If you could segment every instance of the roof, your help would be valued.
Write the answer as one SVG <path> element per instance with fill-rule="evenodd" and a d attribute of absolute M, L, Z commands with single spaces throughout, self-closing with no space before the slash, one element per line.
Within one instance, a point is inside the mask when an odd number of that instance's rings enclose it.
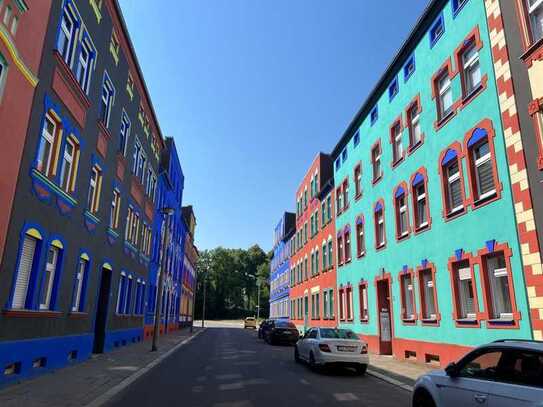
<path fill-rule="evenodd" d="M 341 138 L 332 151 L 331 155 L 334 159 L 338 156 L 362 122 L 369 114 L 381 96 L 387 89 L 390 82 L 401 68 L 410 55 L 435 19 L 439 11 L 444 7 L 448 0 L 430 0 L 423 13 L 419 18 L 413 28 L 385 71 L 369 94 L 359 110 L 346 129 Z"/>

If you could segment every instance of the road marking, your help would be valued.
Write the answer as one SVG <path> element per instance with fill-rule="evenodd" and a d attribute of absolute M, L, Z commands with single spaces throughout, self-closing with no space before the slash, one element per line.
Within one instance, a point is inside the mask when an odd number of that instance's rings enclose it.
<path fill-rule="evenodd" d="M 351 393 L 334 393 L 333 395 L 336 400 L 339 401 L 355 401 L 360 399 L 355 395 L 356 394 Z"/>
<path fill-rule="evenodd" d="M 310 385 L 310 383 L 305 379 L 300 379 L 300 383 L 304 384 L 305 385 Z"/>
<path fill-rule="evenodd" d="M 213 407 L 253 407 L 253 405 L 250 401 L 246 400 L 240 400 L 242 401 L 225 402 L 217 403 L 213 404 Z"/>
<path fill-rule="evenodd" d="M 119 366 L 117 367 L 112 367 L 108 368 L 108 370 L 121 371 L 136 371 L 140 369 L 136 366 Z"/>
<path fill-rule="evenodd" d="M 234 390 L 238 390 L 243 388 L 244 386 L 242 382 L 233 382 L 235 383 L 223 384 L 219 385 L 219 390 L 221 391 Z"/>
<path fill-rule="evenodd" d="M 183 346 L 187 344 L 206 330 L 205 329 L 201 329 L 193 335 L 180 342 L 171 349 L 131 375 L 126 378 L 116 385 L 111 388 L 100 396 L 89 403 L 84 407 L 98 407 L 103 405 L 115 396 L 135 382 L 136 380 L 155 367 Z"/>
<path fill-rule="evenodd" d="M 380 373 L 368 368 L 367 373 L 370 375 L 389 383 L 401 388 L 406 391 L 411 392 L 413 391 L 413 387 L 393 378 Z"/>
<path fill-rule="evenodd" d="M 241 376 L 243 375 L 235 373 L 237 374 L 227 374 L 217 375 L 214 377 L 218 380 L 230 380 L 239 379 L 243 377 Z"/>

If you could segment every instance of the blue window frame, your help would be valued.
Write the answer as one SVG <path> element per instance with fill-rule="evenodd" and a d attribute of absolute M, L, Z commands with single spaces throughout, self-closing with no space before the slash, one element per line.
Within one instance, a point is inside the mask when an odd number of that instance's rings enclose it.
<path fill-rule="evenodd" d="M 399 86 L 397 78 L 397 76 L 390 84 L 388 89 L 389 101 L 392 101 L 399 91 Z"/>
<path fill-rule="evenodd" d="M 415 65 L 415 59 L 414 55 L 411 55 L 407 60 L 403 67 L 404 81 L 404 82 L 408 82 L 407 81 L 415 71 L 416 66 Z"/>
<path fill-rule="evenodd" d="M 378 109 L 377 105 L 371 110 L 370 115 L 370 121 L 371 125 L 375 124 L 378 119 Z"/>
<path fill-rule="evenodd" d="M 119 282 L 118 292 L 117 307 L 117 314 L 122 314 L 124 311 L 124 307 L 126 295 L 126 282 L 127 278 L 125 273 L 121 271 Z"/>
<path fill-rule="evenodd" d="M 110 117 L 113 104 L 114 103 L 115 89 L 111 80 L 107 72 L 104 72 L 104 77 L 102 89 L 101 101 L 100 118 L 103 124 L 108 127 Z"/>
<path fill-rule="evenodd" d="M 77 58 L 75 74 L 76 78 L 85 94 L 88 94 L 88 92 L 96 57 L 96 51 L 88 33 L 85 31 L 81 42 L 79 46 L 79 53 Z"/>
<path fill-rule="evenodd" d="M 453 17 L 455 17 L 463 7 L 468 1 L 469 0 L 451 0 L 452 9 L 453 15 Z"/>
<path fill-rule="evenodd" d="M 123 108 L 121 122 L 118 153 L 119 152 L 124 156 L 126 156 L 128 140 L 130 135 L 131 121 Z"/>
<path fill-rule="evenodd" d="M 68 66 L 71 68 L 73 64 L 75 46 L 77 42 L 78 33 L 81 22 L 79 14 L 72 1 L 66 1 L 63 8 L 59 29 L 57 41 L 57 49 Z"/>
<path fill-rule="evenodd" d="M 126 301 L 124 309 L 124 314 L 130 314 L 131 306 L 131 301 L 133 282 L 133 277 L 129 274 L 128 279 L 126 294 Z"/>
<path fill-rule="evenodd" d="M 359 144 L 360 140 L 360 133 L 358 130 L 354 135 L 353 139 L 353 143 L 355 147 Z"/>
<path fill-rule="evenodd" d="M 348 155 L 347 150 L 347 148 L 345 147 L 342 152 L 341 156 L 342 158 L 342 162 L 345 163 L 347 159 Z"/>
<path fill-rule="evenodd" d="M 440 14 L 436 19 L 430 28 L 429 33 L 429 37 L 430 45 L 431 49 L 437 42 L 441 37 L 445 31 L 445 27 L 444 22 L 443 13 L 440 13 Z"/>
<path fill-rule="evenodd" d="M 340 157 L 338 157 L 335 162 L 335 170 L 338 171 L 340 169 L 341 165 L 341 161 Z"/>

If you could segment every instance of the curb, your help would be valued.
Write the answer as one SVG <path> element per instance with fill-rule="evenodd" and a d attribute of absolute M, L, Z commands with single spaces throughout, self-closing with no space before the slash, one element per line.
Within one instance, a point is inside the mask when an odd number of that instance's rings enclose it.
<path fill-rule="evenodd" d="M 407 384 L 401 381 L 376 371 L 368 367 L 367 373 L 370 375 L 375 377 L 388 383 L 398 387 L 406 391 L 411 392 L 413 391 L 413 386 Z"/>
<path fill-rule="evenodd" d="M 134 373 L 124 379 L 119 383 L 111 388 L 100 396 L 84 406 L 85 407 L 100 407 L 124 390 L 141 377 L 159 364 L 180 348 L 191 341 L 207 329 L 203 328 L 191 336 L 183 340 L 168 351 Z"/>

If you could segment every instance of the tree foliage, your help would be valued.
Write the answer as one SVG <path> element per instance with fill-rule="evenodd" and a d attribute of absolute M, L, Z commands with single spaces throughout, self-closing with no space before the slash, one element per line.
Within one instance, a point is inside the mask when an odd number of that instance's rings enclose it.
<path fill-rule="evenodd" d="M 206 294 L 205 315 L 206 319 L 222 319 L 241 318 L 247 316 L 257 316 L 258 301 L 260 305 L 260 317 L 268 316 L 269 310 L 268 304 L 269 298 L 269 256 L 257 244 L 247 249 L 229 249 L 221 247 L 200 252 L 200 256 L 197 267 L 198 279 L 196 299 L 195 318 L 200 319 L 202 314 L 204 283 L 206 287 Z"/>

